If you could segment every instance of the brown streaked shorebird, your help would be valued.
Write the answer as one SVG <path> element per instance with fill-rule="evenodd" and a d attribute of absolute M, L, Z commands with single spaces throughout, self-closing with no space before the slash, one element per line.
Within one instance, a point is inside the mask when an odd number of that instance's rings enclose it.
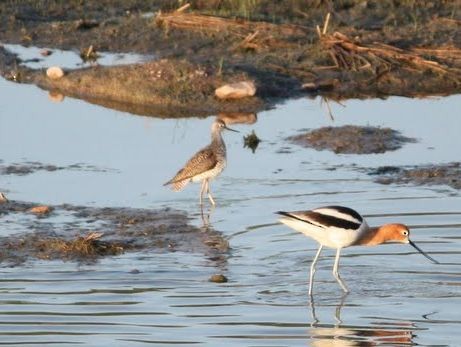
<path fill-rule="evenodd" d="M 0 203 L 7 202 L 9 201 L 4 193 L 0 192 Z"/>
<path fill-rule="evenodd" d="M 236 132 L 238 131 L 228 128 L 222 120 L 216 118 L 211 127 L 211 143 L 207 146 L 196 153 L 173 178 L 163 185 L 170 185 L 174 191 L 181 191 L 190 181 L 195 182 L 203 181 L 202 182 L 200 193 L 200 205 L 202 205 L 203 194 L 206 192 L 212 205 L 216 205 L 211 193 L 209 185 L 209 181 L 220 174 L 224 169 L 226 165 L 226 147 L 221 134 L 224 129 Z"/>

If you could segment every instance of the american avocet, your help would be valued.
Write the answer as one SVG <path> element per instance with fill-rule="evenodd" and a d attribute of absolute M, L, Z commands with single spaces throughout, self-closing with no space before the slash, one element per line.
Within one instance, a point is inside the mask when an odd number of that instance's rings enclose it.
<path fill-rule="evenodd" d="M 282 216 L 279 221 L 296 230 L 316 240 L 320 245 L 311 265 L 310 272 L 309 295 L 312 295 L 313 283 L 313 278 L 316 270 L 315 267 L 324 246 L 337 250 L 333 270 L 333 274 L 340 285 L 344 292 L 349 292 L 338 272 L 340 253 L 342 248 L 356 245 L 371 246 L 380 244 L 391 241 L 408 244 L 412 246 L 419 252 L 434 263 L 439 263 L 424 252 L 413 242 L 409 238 L 410 230 L 405 224 L 386 224 L 379 227 L 369 227 L 361 215 L 351 208 L 340 206 L 327 206 L 311 210 L 287 212 L 280 211 L 276 212 Z"/>
<path fill-rule="evenodd" d="M 210 201 L 215 206 L 215 202 L 211 194 L 209 186 L 209 180 L 219 175 L 224 169 L 226 165 L 226 147 L 221 134 L 224 129 L 236 132 L 238 131 L 228 128 L 222 120 L 216 119 L 211 126 L 211 136 L 212 140 L 210 144 L 196 153 L 174 177 L 163 185 L 171 185 L 174 191 L 181 191 L 190 181 L 195 182 L 202 181 L 202 184 L 200 192 L 200 205 L 202 205 L 202 198 L 205 190 Z"/>

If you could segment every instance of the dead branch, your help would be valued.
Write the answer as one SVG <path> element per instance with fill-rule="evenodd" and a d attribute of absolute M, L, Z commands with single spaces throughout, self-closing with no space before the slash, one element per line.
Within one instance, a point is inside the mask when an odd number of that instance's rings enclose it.
<path fill-rule="evenodd" d="M 184 12 L 179 10 L 169 13 L 158 13 L 156 17 L 156 24 L 162 27 L 211 33 L 224 33 L 232 36 L 236 36 L 241 41 L 240 47 L 245 48 L 281 47 L 285 47 L 289 45 L 290 38 L 297 37 L 305 37 L 309 29 L 301 26 L 285 24 L 280 25 L 264 22 L 255 22 L 236 19 L 232 19 Z"/>
<path fill-rule="evenodd" d="M 322 34 L 320 39 L 322 44 L 328 51 L 335 65 L 342 69 L 355 71 L 366 68 L 374 69 L 375 71 L 383 68 L 387 70 L 396 67 L 420 71 L 429 70 L 439 73 L 446 74 L 450 73 L 450 69 L 436 61 L 426 59 L 420 56 L 428 51 L 406 51 L 393 46 L 381 43 L 377 43 L 366 45 L 362 45 L 355 42 L 342 33 L 336 32 L 332 35 Z M 434 51 L 434 54 L 444 54 L 441 52 Z M 454 54 L 451 50 L 449 54 Z"/>

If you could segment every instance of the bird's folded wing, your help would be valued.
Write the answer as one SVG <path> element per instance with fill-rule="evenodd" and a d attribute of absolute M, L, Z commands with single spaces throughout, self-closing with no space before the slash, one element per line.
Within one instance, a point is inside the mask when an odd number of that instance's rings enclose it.
<path fill-rule="evenodd" d="M 359 214 L 360 219 L 354 216 L 343 213 L 346 211 L 341 211 L 341 213 L 333 207 L 320 208 L 320 209 L 304 211 L 287 212 L 282 214 L 288 217 L 302 221 L 306 223 L 314 225 L 321 228 L 328 228 L 333 227 L 346 230 L 355 230 L 359 229 L 362 223 L 362 220 Z"/>
<path fill-rule="evenodd" d="M 182 181 L 188 179 L 212 169 L 217 165 L 217 159 L 215 154 L 206 147 L 198 152 L 187 162 L 183 168 L 179 170 L 175 176 L 169 181 L 164 185 L 171 184 Z"/>

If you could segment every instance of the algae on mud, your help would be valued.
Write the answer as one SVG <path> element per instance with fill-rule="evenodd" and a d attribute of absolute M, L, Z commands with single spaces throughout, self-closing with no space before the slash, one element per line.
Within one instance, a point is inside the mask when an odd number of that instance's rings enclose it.
<path fill-rule="evenodd" d="M 39 162 L 35 161 L 31 162 L 30 161 L 19 163 L 12 163 L 8 165 L 4 165 L 0 160 L 0 175 L 28 175 L 34 173 L 38 171 L 45 171 L 50 172 L 62 170 L 70 170 L 93 171 L 108 171 L 107 169 L 99 168 L 95 167 L 95 166 L 78 163 L 66 166 L 58 166 L 51 164 L 46 164 Z"/>
<path fill-rule="evenodd" d="M 461 162 L 453 162 L 453 163 L 433 165 L 423 165 L 411 167 L 395 167 L 393 166 L 379 167 L 370 171 L 369 174 L 379 176 L 374 180 L 378 183 L 385 184 L 410 184 L 408 183 L 419 185 L 444 185 L 456 189 L 461 189 Z"/>
<path fill-rule="evenodd" d="M 170 251 L 199 252 L 212 259 L 220 259 L 228 251 L 229 245 L 220 233 L 207 226 L 200 228 L 189 225 L 187 216 L 184 212 L 168 209 L 154 210 L 127 208 L 98 208 L 68 205 L 50 206 L 50 212 L 33 218 L 25 218 L 37 204 L 33 203 L 8 200 L 0 204 L 0 214 L 3 218 L 20 219 L 24 230 L 29 229 L 33 232 L 23 232 L 0 238 L 0 262 L 12 266 L 21 264 L 30 259 L 54 259 L 69 260 L 81 262 L 95 262 L 99 257 L 115 255 L 128 251 L 152 251 L 161 252 Z M 71 215 L 71 221 L 61 223 L 58 218 Z"/>
<path fill-rule="evenodd" d="M 404 143 L 413 142 L 417 140 L 403 136 L 397 131 L 389 128 L 369 127 L 364 127 L 347 125 L 339 127 L 325 127 L 317 129 L 301 134 L 289 137 L 288 140 L 296 144 L 306 147 L 311 147 L 320 150 L 327 149 L 339 154 L 361 154 L 382 153 L 399 149 Z"/>
<path fill-rule="evenodd" d="M 313 0 L 299 0 L 276 3 L 264 0 L 255 2 L 237 1 L 191 1 L 191 12 L 169 12 L 178 6 L 177 1 L 156 0 L 105 1 L 103 6 L 96 2 L 26 1 L 11 7 L 9 1 L 0 3 L 0 12 L 7 20 L 0 22 L 0 34 L 6 42 L 80 50 L 91 46 L 100 51 L 149 53 L 164 61 L 163 71 L 172 78 L 163 82 L 150 80 L 149 65 L 130 68 L 88 69 L 72 73 L 55 86 L 38 73 L 18 67 L 19 62 L 0 53 L 0 74 L 14 76 L 14 80 L 36 83 L 47 89 L 59 89 L 72 96 L 84 98 L 95 103 L 143 114 L 177 115 L 210 114 L 221 111 L 255 111 L 270 107 L 280 99 L 294 96 L 320 94 L 338 99 L 349 98 L 384 97 L 390 95 L 419 96 L 453 94 L 461 91 L 461 37 L 459 27 L 461 20 L 461 8 L 456 1 L 371 1 L 321 2 Z M 210 91 L 221 82 L 234 80 L 239 76 L 254 80 L 258 86 L 258 96 L 241 102 L 217 102 Z M 182 69 L 206 71 L 209 76 L 190 79 L 175 75 Z M 328 80 L 338 80 L 330 90 L 302 90 L 302 85 L 321 85 Z M 315 27 L 322 24 L 327 13 L 332 13 L 328 28 L 320 36 Z M 151 110 L 155 104 L 159 110 Z"/>

